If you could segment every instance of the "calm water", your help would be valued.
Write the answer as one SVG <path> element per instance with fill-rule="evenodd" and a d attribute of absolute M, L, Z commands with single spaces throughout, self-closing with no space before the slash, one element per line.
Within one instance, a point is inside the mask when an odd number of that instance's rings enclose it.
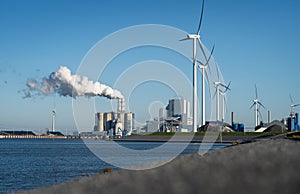
<path fill-rule="evenodd" d="M 0 193 L 4 193 L 13 191 L 17 191 L 47 186 L 84 176 L 94 174 L 98 172 L 102 172 L 103 168 L 108 167 L 117 168 L 104 162 L 92 153 L 86 145 L 81 139 L 0 139 Z M 154 142 L 123 142 L 119 144 L 130 149 L 141 150 L 148 150 L 162 145 L 162 143 Z M 201 144 L 193 143 L 188 146 L 181 154 L 195 153 L 198 152 L 199 146 Z M 218 149 L 226 146 L 229 144 L 219 144 L 214 146 L 210 149 Z M 171 146 L 176 147 L 181 143 L 171 143 Z M 100 145 L 105 149 L 106 144 L 104 143 Z"/>

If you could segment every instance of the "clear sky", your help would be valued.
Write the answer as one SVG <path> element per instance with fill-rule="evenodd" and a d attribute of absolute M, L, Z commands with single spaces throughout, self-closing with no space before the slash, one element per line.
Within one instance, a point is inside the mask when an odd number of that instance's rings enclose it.
<path fill-rule="evenodd" d="M 0 87 L 1 91 L 0 100 L 0 129 L 20 129 L 43 130 L 51 127 L 51 111 L 55 100 L 57 112 L 57 129 L 62 131 L 75 129 L 72 108 L 72 99 L 67 97 L 51 96 L 22 99 L 23 93 L 17 92 L 26 88 L 26 82 L 28 78 L 40 79 L 56 70 L 62 65 L 68 66 L 74 74 L 87 52 L 101 39 L 118 30 L 135 25 L 146 24 L 161 24 L 175 27 L 193 34 L 197 28 L 200 12 L 201 0 L 187 0 L 126 0 L 97 1 L 45 0 L 0 0 Z M 214 58 L 218 63 L 224 79 L 227 83 L 232 80 L 231 90 L 227 97 L 227 112 L 233 111 L 237 122 L 242 122 L 249 126 L 254 124 L 254 111 L 249 109 L 255 96 L 254 85 L 257 84 L 259 97 L 266 108 L 261 110 L 263 118 L 267 120 L 267 110 L 271 110 L 273 119 L 281 119 L 290 113 L 290 93 L 296 102 L 300 103 L 299 76 L 300 27 L 299 23 L 300 15 L 300 2 L 296 0 L 254 0 L 250 1 L 232 0 L 206 0 L 205 10 L 201 32 L 201 39 L 204 45 L 209 49 L 216 43 Z M 151 119 L 149 112 L 149 106 L 157 101 L 162 105 L 166 105 L 168 99 L 175 96 L 169 88 L 163 93 L 154 91 L 161 91 L 162 85 L 157 83 L 146 83 L 135 90 L 130 110 L 135 111 L 137 119 L 141 122 Z M 147 54 L 147 47 L 141 57 L 135 57 L 134 52 L 124 57 L 126 67 L 143 60 L 160 59 L 172 63 L 172 54 L 153 51 L 150 58 Z M 117 76 L 109 76 L 121 73 L 112 65 L 98 81 L 109 85 L 113 85 Z M 104 99 L 97 99 L 96 111 L 109 111 L 110 100 Z M 192 78 L 192 69 L 181 68 L 191 80 Z M 229 113 L 225 119 L 230 122 Z"/>

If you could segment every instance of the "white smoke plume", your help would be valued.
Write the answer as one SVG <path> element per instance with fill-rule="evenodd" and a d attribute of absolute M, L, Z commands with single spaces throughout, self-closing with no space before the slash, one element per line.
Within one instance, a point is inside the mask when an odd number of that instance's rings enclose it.
<path fill-rule="evenodd" d="M 123 98 L 123 96 L 120 91 L 112 89 L 112 88 L 104 84 L 98 82 L 94 82 L 90 80 L 85 76 L 76 75 L 72 75 L 70 69 L 62 65 L 57 71 L 50 74 L 48 78 L 44 77 L 40 83 L 34 79 L 29 79 L 26 84 L 29 90 L 30 91 L 24 91 L 25 95 L 24 98 L 30 97 L 34 96 L 30 93 L 34 91 L 36 95 L 47 95 L 54 94 L 55 92 L 63 96 L 69 96 L 75 98 L 79 96 L 91 97 L 96 96 L 102 96 L 106 97 L 110 99 L 114 99 Z"/>

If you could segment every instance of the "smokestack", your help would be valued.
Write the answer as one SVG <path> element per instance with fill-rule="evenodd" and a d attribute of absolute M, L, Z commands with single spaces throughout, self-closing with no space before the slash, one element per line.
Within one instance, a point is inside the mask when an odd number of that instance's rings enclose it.
<path fill-rule="evenodd" d="M 231 120 L 233 126 L 234 123 L 234 112 L 231 112 Z"/>
<path fill-rule="evenodd" d="M 62 96 L 69 96 L 75 98 L 79 96 L 91 97 L 98 96 L 102 96 L 106 97 L 110 99 L 114 99 L 123 98 L 123 96 L 120 91 L 112 89 L 112 88 L 104 84 L 98 82 L 94 82 L 88 79 L 88 77 L 74 74 L 72 76 L 70 69 L 62 65 L 57 71 L 50 74 L 48 78 L 44 77 L 41 82 L 36 81 L 38 80 L 32 79 L 28 80 L 26 84 L 29 90 L 29 91 L 24 90 L 24 94 L 25 94 L 24 98 L 30 97 L 34 96 L 30 92 L 35 91 L 35 95 L 48 95 L 56 93 L 60 94 Z"/>
<path fill-rule="evenodd" d="M 118 98 L 117 111 L 119 113 L 124 113 L 125 111 L 125 105 L 124 98 Z"/>

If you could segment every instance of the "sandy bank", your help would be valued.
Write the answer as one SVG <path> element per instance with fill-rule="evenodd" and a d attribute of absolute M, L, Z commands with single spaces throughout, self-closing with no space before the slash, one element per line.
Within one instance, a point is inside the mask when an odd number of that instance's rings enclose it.
<path fill-rule="evenodd" d="M 196 154 L 181 156 L 166 165 L 148 170 L 140 171 L 121 170 L 79 179 L 50 187 L 29 191 L 26 193 L 41 193 L 45 194 L 56 193 L 99 193 L 103 194 L 122 193 L 153 193 L 157 194 L 162 193 L 189 193 L 193 194 L 198 193 L 248 193 L 255 194 L 260 193 L 265 194 L 272 193 L 298 193 L 300 188 L 300 174 L 298 168 L 300 164 L 300 141 L 281 139 L 275 140 L 264 140 L 252 143 L 229 147 L 224 149 L 209 152 L 204 155 L 200 155 Z"/>

